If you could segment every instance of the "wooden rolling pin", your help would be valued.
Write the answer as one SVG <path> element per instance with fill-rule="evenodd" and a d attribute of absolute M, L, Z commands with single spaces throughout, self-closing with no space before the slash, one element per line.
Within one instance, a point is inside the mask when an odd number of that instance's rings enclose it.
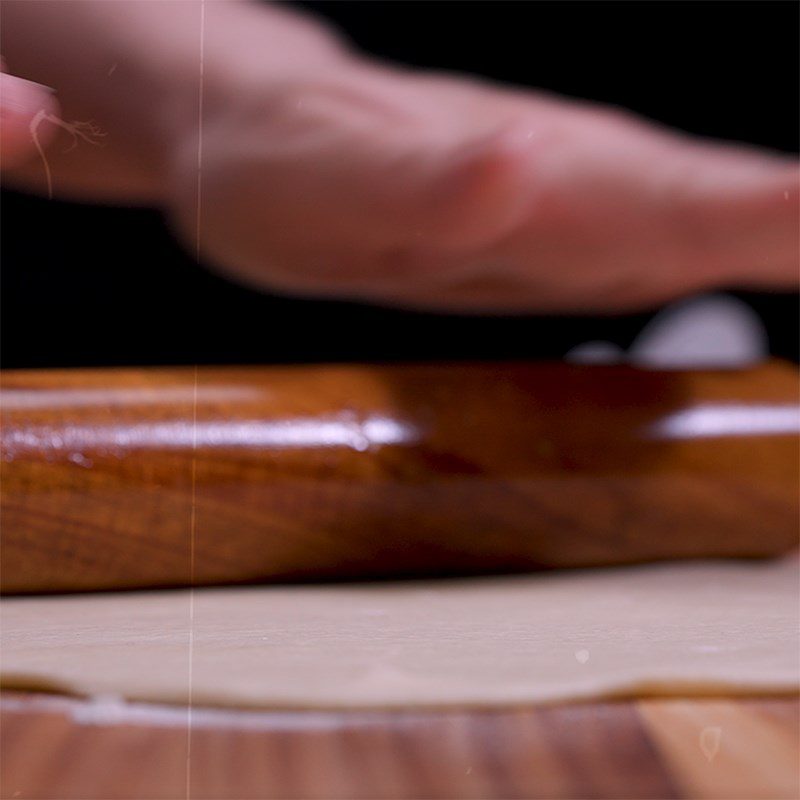
<path fill-rule="evenodd" d="M 618 366 L 500 364 L 283 367 L 5 372 L 2 378 L 2 591 L 35 592 L 282 580 L 489 572 L 708 556 L 761 557 L 795 546 L 798 535 L 798 375 L 793 366 L 773 362 L 747 371 L 657 372 Z"/>

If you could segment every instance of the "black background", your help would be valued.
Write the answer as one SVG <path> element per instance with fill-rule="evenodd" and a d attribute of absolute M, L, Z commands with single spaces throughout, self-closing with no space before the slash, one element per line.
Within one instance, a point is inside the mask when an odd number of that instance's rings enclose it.
<path fill-rule="evenodd" d="M 198 267 L 172 240 L 156 211 L 80 206 L 5 192 L 2 204 L 2 358 L 3 367 L 423 359 L 557 357 L 574 344 L 589 338 L 607 338 L 626 345 L 649 316 L 645 314 L 606 318 L 472 318 L 390 311 L 350 304 L 271 297 L 238 287 Z M 421 2 L 319 2 L 297 3 L 333 20 L 363 49 L 415 65 L 463 71 L 622 105 L 685 130 L 795 152 L 798 140 L 798 4 L 794 2 L 711 2 L 574 2 Z M 767 323 L 773 352 L 797 359 L 798 317 L 797 295 L 745 295 Z"/>

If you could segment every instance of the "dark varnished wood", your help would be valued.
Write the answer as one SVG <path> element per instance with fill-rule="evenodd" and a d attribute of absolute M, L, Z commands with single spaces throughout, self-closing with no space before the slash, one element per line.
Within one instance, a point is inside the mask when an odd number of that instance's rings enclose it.
<path fill-rule="evenodd" d="M 75 800 L 235 799 L 258 798 L 347 800 L 433 798 L 547 798 L 551 800 L 598 798 L 718 798 L 722 800 L 794 800 L 800 793 L 798 769 L 798 708 L 796 698 L 750 699 L 656 699 L 631 702 L 602 702 L 511 710 L 414 712 L 252 712 L 194 709 L 190 720 L 186 708 L 128 704 L 106 706 L 81 699 L 5 693 L 0 705 L 0 797 Z"/>
<path fill-rule="evenodd" d="M 585 367 L 551 364 L 284 367 L 7 372 L 2 377 L 2 591 L 33 592 L 297 579 L 498 571 L 704 556 L 763 556 L 791 548 L 798 535 L 797 372 L 792 366 L 773 363 L 746 371 L 654 372 L 621 366 Z"/>

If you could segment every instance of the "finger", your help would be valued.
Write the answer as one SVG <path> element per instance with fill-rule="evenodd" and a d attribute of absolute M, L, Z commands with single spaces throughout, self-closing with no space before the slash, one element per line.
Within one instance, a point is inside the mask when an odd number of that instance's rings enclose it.
<path fill-rule="evenodd" d="M 721 281 L 754 286 L 793 286 L 800 282 L 800 204 L 800 168 L 788 159 L 764 155 L 737 148 L 696 146 L 674 154 L 676 179 L 672 204 L 665 212 L 672 215 L 676 238 L 684 247 L 684 259 L 690 264 L 700 264 Z"/>
<path fill-rule="evenodd" d="M 608 240 L 623 233 L 614 220 L 624 220 L 626 241 L 634 245 L 649 244 L 652 253 L 648 263 L 673 270 L 676 275 L 696 280 L 698 270 L 712 283 L 749 281 L 767 283 L 797 282 L 799 170 L 797 160 L 742 146 L 706 141 L 656 128 L 626 115 L 611 115 L 611 122 L 599 112 L 594 120 L 593 142 L 585 141 L 592 119 L 575 122 L 586 127 L 575 139 L 583 139 L 585 152 L 576 156 L 554 179 L 579 192 L 561 200 L 572 203 L 598 225 L 604 226 Z"/>
<path fill-rule="evenodd" d="M 743 147 L 702 142 L 683 135 L 670 133 L 626 115 L 591 110 L 560 119 L 559 136 L 537 137 L 542 143 L 530 174 L 529 215 L 505 241 L 493 244 L 486 262 L 498 278 L 498 269 L 528 278 L 530 287 L 545 305 L 612 308 L 650 305 L 689 292 L 716 286 L 793 286 L 798 282 L 800 172 L 794 160 Z"/>
<path fill-rule="evenodd" d="M 437 183 L 415 194 L 416 205 L 423 210 L 425 234 L 412 250 L 420 263 L 440 266 L 422 271 L 422 277 L 454 284 L 443 292 L 456 306 L 482 306 L 481 290 L 488 304 L 514 310 L 526 304 L 610 308 L 653 304 L 691 291 L 719 285 L 792 286 L 798 282 L 800 172 L 794 160 L 724 143 L 707 143 L 644 123 L 630 115 L 604 111 L 578 111 L 565 107 L 520 117 L 493 136 L 455 150 L 442 171 L 429 170 Z M 446 266 L 459 251 L 464 257 L 454 272 Z M 419 292 L 430 299 L 434 286 L 422 285 Z M 466 283 L 475 288 L 465 292 L 455 288 Z M 398 283 L 405 270 L 396 270 Z M 407 287 L 395 284 L 403 295 Z"/>
<path fill-rule="evenodd" d="M 32 125 L 39 114 L 56 114 L 57 105 L 51 90 L 39 84 L 3 73 L 0 76 L 0 165 L 5 169 L 16 167 L 37 153 Z M 44 136 L 44 128 L 52 126 L 42 126 Z"/>

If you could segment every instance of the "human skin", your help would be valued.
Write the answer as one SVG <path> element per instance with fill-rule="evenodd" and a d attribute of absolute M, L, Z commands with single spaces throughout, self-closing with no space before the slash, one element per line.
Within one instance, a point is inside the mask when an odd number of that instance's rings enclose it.
<path fill-rule="evenodd" d="M 48 88 L 5 73 L 5 64 L 0 61 L 0 140 L 0 164 L 5 169 L 10 169 L 25 163 L 37 152 L 35 143 L 32 138 L 30 128 L 32 121 L 38 113 L 57 114 L 57 104 L 52 92 Z M 43 131 L 43 137 L 48 135 Z"/>
<path fill-rule="evenodd" d="M 207 263 L 242 281 L 270 290 L 450 311 L 493 312 L 609 312 L 651 306 L 684 294 L 716 287 L 792 288 L 798 284 L 798 170 L 794 160 L 747 147 L 701 140 L 652 124 L 624 111 L 454 75 L 413 70 L 372 60 L 353 51 L 323 24 L 290 10 L 230 0 L 161 0 L 157 2 L 77 0 L 2 0 L 2 51 L 14 73 L 56 88 L 62 120 L 92 121 L 105 135 L 97 147 L 84 142 L 65 154 L 70 134 L 41 123 L 54 194 L 64 197 L 159 206 L 180 238 Z M 47 191 L 43 166 L 34 148 L 25 161 L 19 134 L 14 159 L 4 158 L 4 180 L 32 191 Z"/>

